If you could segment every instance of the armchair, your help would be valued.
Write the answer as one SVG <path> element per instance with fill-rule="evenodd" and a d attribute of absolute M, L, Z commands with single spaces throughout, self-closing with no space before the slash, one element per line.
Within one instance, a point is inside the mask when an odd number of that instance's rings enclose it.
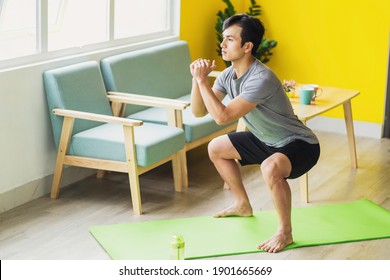
<path fill-rule="evenodd" d="M 154 101 L 136 100 L 135 96 L 131 97 L 113 96 L 107 95 L 98 63 L 91 61 L 46 71 L 43 75 L 44 84 L 55 141 L 58 151 L 51 192 L 51 198 L 58 198 L 63 169 L 66 165 L 128 173 L 133 210 L 135 214 L 142 214 L 141 196 L 138 176 L 168 161 L 172 161 L 175 190 L 180 192 L 182 188 L 182 171 L 180 167 L 180 153 L 184 152 L 185 135 L 182 129 L 176 127 L 175 118 L 187 105 L 183 103 L 171 103 Z M 112 102 L 114 110 L 121 107 L 117 104 L 128 103 L 135 104 L 148 102 L 150 104 L 168 109 L 172 125 L 164 125 L 148 123 L 138 120 L 113 116 L 110 101 Z"/>

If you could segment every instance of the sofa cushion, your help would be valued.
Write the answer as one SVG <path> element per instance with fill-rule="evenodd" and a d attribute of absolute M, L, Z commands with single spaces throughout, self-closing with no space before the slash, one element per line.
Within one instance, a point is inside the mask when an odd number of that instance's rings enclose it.
<path fill-rule="evenodd" d="M 185 135 L 185 139 L 187 143 L 190 143 L 207 136 L 214 132 L 218 131 L 232 124 L 234 122 L 224 125 L 218 125 L 214 120 L 209 114 L 203 117 L 199 118 L 195 117 L 192 113 L 190 106 L 183 111 L 183 120 Z M 159 124 L 167 124 L 167 115 L 166 110 L 158 108 L 151 108 L 130 115 L 129 118 L 136 119 Z M 190 99 L 190 95 L 187 95 L 179 99 L 188 100 Z M 228 97 L 223 100 L 223 103 L 228 103 Z"/>
<path fill-rule="evenodd" d="M 71 140 L 69 153 L 73 155 L 96 158 L 108 160 L 122 161 L 126 161 L 124 138 L 122 125 L 104 124 L 81 132 L 74 135 Z M 137 160 L 137 164 L 144 167 L 157 162 L 161 159 L 167 157 L 183 148 L 184 144 L 184 133 L 182 129 L 149 123 L 144 123 L 144 125 L 135 128 L 135 140 Z"/>

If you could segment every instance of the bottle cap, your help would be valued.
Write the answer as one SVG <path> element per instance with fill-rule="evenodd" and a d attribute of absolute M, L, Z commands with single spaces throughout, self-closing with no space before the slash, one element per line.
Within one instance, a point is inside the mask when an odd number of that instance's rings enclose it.
<path fill-rule="evenodd" d="M 171 247 L 177 249 L 184 248 L 185 243 L 184 240 L 183 236 L 181 235 L 173 235 L 171 241 Z"/>

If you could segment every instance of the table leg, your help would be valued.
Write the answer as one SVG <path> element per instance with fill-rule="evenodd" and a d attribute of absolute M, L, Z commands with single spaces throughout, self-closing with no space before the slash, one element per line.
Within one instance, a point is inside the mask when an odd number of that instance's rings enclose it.
<path fill-rule="evenodd" d="M 300 193 L 301 201 L 307 203 L 309 202 L 309 198 L 308 183 L 308 173 L 306 173 L 299 178 L 300 189 Z M 303 124 L 306 125 L 307 125 L 306 120 L 302 120 Z"/>
<path fill-rule="evenodd" d="M 352 113 L 351 101 L 349 100 L 343 103 L 344 112 L 344 116 L 346 125 L 346 129 L 349 147 L 350 156 L 352 168 L 357 169 L 357 163 L 356 148 L 354 131 Z"/>
<path fill-rule="evenodd" d="M 300 180 L 300 191 L 301 201 L 307 203 L 309 202 L 308 184 L 308 173 L 305 173 L 305 174 L 301 176 L 299 180 Z"/>

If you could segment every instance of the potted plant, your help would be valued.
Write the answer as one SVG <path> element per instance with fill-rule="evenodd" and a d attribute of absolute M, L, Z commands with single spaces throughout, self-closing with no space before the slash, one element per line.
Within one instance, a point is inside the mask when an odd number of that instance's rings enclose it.
<path fill-rule="evenodd" d="M 282 84 L 283 86 L 283 88 L 289 98 L 290 98 L 294 97 L 295 93 L 296 85 L 297 85 L 295 81 L 293 80 L 284 80 Z"/>
<path fill-rule="evenodd" d="M 237 13 L 236 12 L 230 0 L 221 0 L 228 6 L 222 11 L 218 11 L 217 16 L 217 20 L 215 25 L 215 29 L 217 34 L 217 52 L 220 57 L 221 55 L 221 49 L 220 45 L 223 40 L 222 29 L 224 20 L 232 16 Z M 276 41 L 267 38 L 263 38 L 263 39 L 256 53 L 255 57 L 264 63 L 268 62 L 273 54 L 272 49 L 276 47 L 277 43 Z M 247 13 L 248 15 L 252 16 L 257 17 L 261 15 L 261 6 L 256 3 L 256 0 L 250 0 L 251 4 Z M 226 66 L 230 66 L 230 62 L 225 62 Z"/>

